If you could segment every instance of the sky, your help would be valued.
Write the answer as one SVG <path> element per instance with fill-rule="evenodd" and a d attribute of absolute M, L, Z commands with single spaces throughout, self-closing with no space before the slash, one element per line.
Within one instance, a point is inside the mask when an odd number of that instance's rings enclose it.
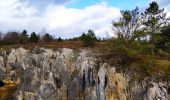
<path fill-rule="evenodd" d="M 152 0 L 0 0 L 0 31 L 3 33 L 11 31 L 17 31 L 22 32 L 25 28 L 28 32 L 28 34 L 35 32 L 42 35 L 47 32 L 51 34 L 56 37 L 69 38 L 77 36 L 80 36 L 84 31 L 85 33 L 90 29 L 94 30 L 95 34 L 100 37 L 114 36 L 114 32 L 110 29 L 112 29 L 111 21 L 116 20 L 120 17 L 120 10 L 126 10 L 126 9 L 130 10 L 136 7 L 137 6 L 142 10 L 147 8 Z M 166 12 L 170 15 L 170 0 L 154 0 L 161 6 L 159 7 L 165 8 Z"/>

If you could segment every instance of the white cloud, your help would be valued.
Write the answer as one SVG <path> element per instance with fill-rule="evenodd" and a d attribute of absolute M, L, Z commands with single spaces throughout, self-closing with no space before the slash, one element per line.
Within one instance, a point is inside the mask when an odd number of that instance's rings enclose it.
<path fill-rule="evenodd" d="M 1 13 L 0 20 L 0 26 L 1 26 L 0 30 L 5 31 L 16 30 L 23 31 L 21 30 L 26 29 L 30 32 L 34 31 L 37 32 L 41 32 L 42 28 L 46 28 L 47 31 L 56 36 L 56 37 L 61 36 L 65 38 L 69 37 L 78 36 L 83 32 L 87 32 L 88 29 L 92 29 L 96 32 L 97 36 L 106 36 L 105 32 L 111 33 L 111 21 L 115 18 L 119 17 L 120 13 L 118 8 L 110 7 L 108 6 L 104 3 L 99 4 L 90 6 L 83 9 L 69 8 L 64 7 L 66 6 L 58 5 L 51 5 L 47 6 L 46 10 L 42 12 L 35 6 L 31 6 L 26 2 L 20 2 L 20 0 L 0 0 L 0 15 Z"/>

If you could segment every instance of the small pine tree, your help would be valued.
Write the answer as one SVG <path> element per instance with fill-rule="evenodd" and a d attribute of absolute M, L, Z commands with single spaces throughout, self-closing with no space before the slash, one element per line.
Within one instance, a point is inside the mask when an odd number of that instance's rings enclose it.
<path fill-rule="evenodd" d="M 81 40 L 82 42 L 83 40 L 84 45 L 88 47 L 93 47 L 94 46 L 96 41 L 97 41 L 97 39 L 94 32 L 92 31 L 94 30 L 88 30 L 88 33 L 87 34 L 83 33 L 80 38 Z"/>
<path fill-rule="evenodd" d="M 33 43 L 37 43 L 39 41 L 39 37 L 37 36 L 35 32 L 33 32 L 30 37 L 30 42 Z"/>
<path fill-rule="evenodd" d="M 58 39 L 58 42 L 61 42 L 62 40 L 60 36 Z"/>
<path fill-rule="evenodd" d="M 44 43 L 45 42 L 51 42 L 53 40 L 53 36 L 47 33 L 43 36 Z"/>
<path fill-rule="evenodd" d="M 22 34 L 21 32 L 21 38 L 20 43 L 25 44 L 27 42 L 28 42 L 29 37 L 28 36 L 30 35 L 28 35 L 26 30 L 23 30 Z"/>

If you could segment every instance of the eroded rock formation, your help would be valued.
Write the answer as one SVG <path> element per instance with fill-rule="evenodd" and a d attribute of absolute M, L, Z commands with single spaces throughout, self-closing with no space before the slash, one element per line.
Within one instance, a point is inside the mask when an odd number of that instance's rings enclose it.
<path fill-rule="evenodd" d="M 12 49 L 9 54 L 5 51 L 1 52 L 0 59 L 0 78 L 1 80 L 5 79 L 9 79 L 18 84 L 18 88 L 13 95 L 13 98 L 17 100 L 144 100 L 168 100 L 168 89 L 169 83 L 157 82 L 157 83 L 150 81 L 149 82 L 144 80 L 143 82 L 133 81 L 129 81 L 131 77 L 127 77 L 127 74 L 123 73 L 117 73 L 114 66 L 110 66 L 99 57 L 98 57 L 96 52 L 93 52 L 89 50 L 81 49 L 68 49 L 64 48 L 56 50 L 40 48 L 36 48 L 32 51 L 26 50 L 22 48 Z"/>

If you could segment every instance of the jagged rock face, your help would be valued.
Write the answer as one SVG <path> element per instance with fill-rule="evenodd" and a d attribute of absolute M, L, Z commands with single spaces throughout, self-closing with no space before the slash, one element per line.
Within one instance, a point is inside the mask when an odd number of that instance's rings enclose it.
<path fill-rule="evenodd" d="M 66 49 L 66 48 L 55 50 L 40 48 L 36 48 L 32 51 L 26 50 L 22 48 L 12 49 L 8 55 L 4 51 L 0 57 L 0 73 L 1 79 L 10 79 L 19 84 L 17 90 L 14 94 L 14 98 L 17 100 L 66 100 L 64 99 L 73 100 L 144 100 L 154 100 L 158 98 L 161 100 L 168 100 L 168 92 L 166 84 L 158 83 L 149 83 L 148 85 L 145 80 L 142 84 L 135 81 L 131 82 L 127 81 L 127 77 L 122 73 L 117 73 L 114 67 L 110 66 L 99 58 L 93 55 L 97 53 L 89 50 L 75 49 Z"/>
<path fill-rule="evenodd" d="M 134 83 L 128 84 L 127 89 L 128 87 L 127 91 L 127 95 L 128 93 L 127 98 L 129 98 L 131 100 L 170 100 L 170 98 L 168 90 L 169 84 L 166 82 L 167 83 L 163 82 L 158 82 L 156 83 L 152 81 L 149 82 L 148 80 L 143 80 L 142 82 L 134 81 L 132 82 Z"/>

